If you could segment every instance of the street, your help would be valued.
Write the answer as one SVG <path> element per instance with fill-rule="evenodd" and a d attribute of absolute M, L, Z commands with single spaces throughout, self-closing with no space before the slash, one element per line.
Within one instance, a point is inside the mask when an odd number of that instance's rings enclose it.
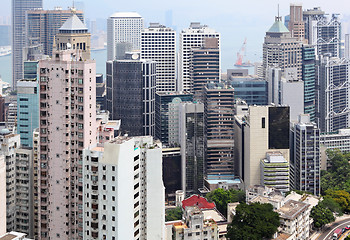
<path fill-rule="evenodd" d="M 316 238 L 318 240 L 327 240 L 332 239 L 332 235 L 335 229 L 339 228 L 343 228 L 350 224 L 350 218 L 348 218 L 341 221 L 337 222 L 336 222 L 329 226 L 324 229 L 323 228 L 323 233 Z M 344 238 L 339 238 L 342 239 Z"/>

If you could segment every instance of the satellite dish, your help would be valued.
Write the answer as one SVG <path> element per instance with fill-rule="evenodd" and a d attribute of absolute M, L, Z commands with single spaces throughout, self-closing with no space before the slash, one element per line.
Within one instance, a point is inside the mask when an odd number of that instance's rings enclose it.
<path fill-rule="evenodd" d="M 140 56 L 136 53 L 134 53 L 133 55 L 132 53 L 132 58 L 133 60 L 137 60 L 139 57 Z"/>
<path fill-rule="evenodd" d="M 71 44 L 69 43 L 67 43 L 67 49 L 71 49 Z"/>

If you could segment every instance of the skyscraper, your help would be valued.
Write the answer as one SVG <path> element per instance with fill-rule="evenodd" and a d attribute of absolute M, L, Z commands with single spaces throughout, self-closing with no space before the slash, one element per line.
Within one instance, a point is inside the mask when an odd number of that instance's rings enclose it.
<path fill-rule="evenodd" d="M 122 60 L 108 61 L 106 74 L 107 76 L 107 110 L 111 113 L 111 118 L 121 120 L 121 131 L 128 134 L 130 136 L 144 136 L 148 135 L 155 136 L 155 103 L 156 81 L 156 62 L 149 60 L 141 60 Z M 138 54 L 133 54 L 135 59 L 139 58 Z"/>
<path fill-rule="evenodd" d="M 308 115 L 299 115 L 299 121 L 291 127 L 291 160 L 290 158 L 291 166 L 291 184 L 293 188 L 299 190 L 309 192 L 315 195 L 320 195 L 320 182 L 321 176 L 320 169 L 321 171 L 320 154 L 320 132 L 315 123 L 311 123 Z"/>
<path fill-rule="evenodd" d="M 176 127 L 172 127 L 176 124 L 178 127 L 178 111 L 171 111 L 172 108 L 176 103 L 179 104 L 182 102 L 193 102 L 193 95 L 188 93 L 156 93 L 155 104 L 155 132 L 157 139 L 161 140 L 162 144 L 169 145 L 180 145 L 177 136 L 176 140 L 171 138 L 170 135 L 175 136 L 169 131 L 177 131 Z"/>
<path fill-rule="evenodd" d="M 304 112 L 305 114 L 309 114 L 311 122 L 315 122 L 315 115 L 316 93 L 316 81 L 315 58 L 316 58 L 315 54 L 315 50 L 314 46 L 310 45 L 304 45 L 302 51 L 302 59 L 303 63 L 302 72 L 302 78 L 304 82 Z"/>
<path fill-rule="evenodd" d="M 39 197 L 38 206 L 38 227 L 39 239 L 73 239 L 82 238 L 83 234 L 82 221 L 83 216 L 82 195 L 83 186 L 81 181 L 82 175 L 82 150 L 97 142 L 96 129 L 96 68 L 95 61 L 88 59 L 82 60 L 84 56 L 90 56 L 80 46 L 87 46 L 87 42 L 78 41 L 76 48 L 69 48 L 75 43 L 73 38 L 73 44 L 69 46 L 69 42 L 60 41 L 58 50 L 53 53 L 52 59 L 43 60 L 39 61 L 40 97 L 40 156 L 38 180 L 39 185 L 38 190 Z M 87 29 L 82 27 L 83 25 L 77 16 L 72 16 L 63 26 L 63 34 L 70 34 L 81 40 L 87 37 Z"/>
<path fill-rule="evenodd" d="M 342 59 L 334 57 L 334 58 L 327 56 L 321 56 L 316 65 L 318 76 L 317 84 L 318 94 L 317 102 L 316 106 L 317 112 L 316 114 L 318 126 L 322 132 L 334 132 L 340 129 L 347 128 L 349 127 L 350 117 L 349 101 L 350 87 L 349 80 L 350 60 L 343 58 Z"/>
<path fill-rule="evenodd" d="M 193 91 L 193 83 L 192 79 L 190 75 L 190 63 L 191 53 L 192 49 L 202 47 L 204 43 L 205 38 L 218 38 L 218 47 L 220 50 L 220 33 L 216 32 L 215 30 L 210 28 L 206 25 L 202 25 L 198 22 L 192 22 L 189 28 L 182 30 L 180 34 L 180 43 L 178 65 L 178 88 L 177 86 L 178 91 L 189 91 L 189 92 Z"/>
<path fill-rule="evenodd" d="M 333 14 L 329 17 L 319 8 L 315 8 L 313 9 L 309 9 L 303 12 L 303 16 L 305 24 L 306 36 L 309 44 L 315 45 L 315 50 L 317 56 L 324 54 L 330 53 L 332 57 L 341 57 L 341 23 L 339 19 L 339 14 Z"/>
<path fill-rule="evenodd" d="M 102 147 L 94 146 L 84 150 L 84 212 L 84 239 L 163 239 L 164 229 L 165 209 L 164 205 L 165 191 L 162 179 L 162 150 L 160 141 L 153 141 L 152 136 L 136 137 L 118 137 L 107 142 Z"/>
<path fill-rule="evenodd" d="M 288 28 L 291 33 L 291 36 L 296 38 L 300 41 L 302 41 L 304 40 L 305 32 L 305 28 L 303 20 L 303 14 L 302 5 L 300 4 L 290 4 L 290 18 L 288 24 Z"/>
<path fill-rule="evenodd" d="M 297 80 L 302 80 L 302 45 L 300 41 L 296 38 L 292 37 L 288 29 L 284 26 L 282 22 L 281 17 L 276 17 L 275 22 L 272 26 L 266 33 L 266 34 L 263 46 L 263 76 L 266 80 L 267 72 L 268 67 L 277 67 L 281 68 L 283 75 L 288 68 L 297 68 Z"/>
<path fill-rule="evenodd" d="M 107 20 L 107 60 L 113 60 L 117 58 L 118 46 L 119 43 L 127 43 L 131 44 L 131 50 L 141 50 L 141 43 L 140 45 L 141 38 L 141 32 L 144 27 L 144 20 L 138 13 L 134 12 L 116 12 L 110 16 Z"/>
<path fill-rule="evenodd" d="M 234 133 L 234 89 L 230 86 L 225 85 L 222 83 L 209 83 L 204 88 L 204 105 L 206 133 L 206 166 L 205 173 L 208 175 L 219 175 L 232 174 L 235 172 L 233 159 Z"/>
<path fill-rule="evenodd" d="M 53 10 L 44 10 L 40 9 L 32 10 L 28 11 L 26 15 L 26 33 L 27 45 L 30 46 L 39 44 L 43 44 L 43 54 L 51 56 L 52 54 L 54 39 L 60 28 L 66 21 L 69 18 L 75 13 L 81 21 L 84 22 L 84 15 L 82 11 L 77 11 L 73 9 L 69 10 L 62 10 L 62 8 L 57 7 Z"/>
<path fill-rule="evenodd" d="M 151 23 L 149 28 L 144 29 L 141 33 L 141 59 L 149 59 L 157 62 L 157 70 L 156 68 L 157 75 L 156 84 L 157 86 L 156 91 L 160 93 L 172 92 L 176 92 L 176 32 L 172 29 L 159 24 L 160 23 Z"/>
<path fill-rule="evenodd" d="M 189 193 L 197 193 L 200 188 L 203 188 L 204 179 L 205 163 L 205 138 L 204 115 L 204 104 L 200 103 L 182 103 L 178 105 L 179 113 L 179 136 L 180 140 L 182 164 L 182 190 L 183 190 Z"/>
<path fill-rule="evenodd" d="M 42 8 L 42 0 L 13 0 L 12 3 L 12 89 L 15 90 L 17 81 L 23 78 L 23 49 L 26 44 L 25 32 L 26 32 L 25 26 L 26 26 L 25 18 L 26 20 L 26 11 L 31 10 L 37 8 Z"/>
<path fill-rule="evenodd" d="M 190 77 L 192 80 L 193 87 L 192 90 L 198 100 L 199 99 L 203 98 L 203 94 L 205 85 L 209 83 L 218 83 L 220 80 L 220 51 L 217 38 L 204 38 L 203 42 L 203 46 L 199 48 L 192 48 L 190 56 Z"/>

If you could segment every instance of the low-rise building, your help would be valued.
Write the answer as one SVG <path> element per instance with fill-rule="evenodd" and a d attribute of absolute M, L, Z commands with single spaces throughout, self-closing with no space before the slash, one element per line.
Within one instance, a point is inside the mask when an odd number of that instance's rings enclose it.
<path fill-rule="evenodd" d="M 3 235 L 0 235 L 0 240 L 29 240 L 31 239 L 27 238 L 25 233 L 16 232 L 12 231 L 13 232 L 9 232 Z"/>
<path fill-rule="evenodd" d="M 309 231 L 312 221 L 310 218 L 310 213 L 313 206 L 316 206 L 319 200 L 318 198 L 311 195 L 306 194 L 302 195 L 292 192 L 286 197 L 283 196 L 280 191 L 270 187 L 257 186 L 253 186 L 246 191 L 247 203 L 259 202 L 260 203 L 268 203 L 273 205 L 274 209 L 279 215 L 281 224 L 276 235 L 274 239 L 283 240 L 300 240 L 309 238 Z"/>
<path fill-rule="evenodd" d="M 213 191 L 219 188 L 226 189 L 224 190 L 232 189 L 236 189 L 236 190 L 245 188 L 244 187 L 243 182 L 241 178 L 237 176 L 233 175 L 226 174 L 222 175 L 212 174 L 214 175 L 207 175 L 204 179 L 204 187 L 203 192 L 207 193 L 208 192 Z"/>
<path fill-rule="evenodd" d="M 286 160 L 281 152 L 276 151 L 274 152 L 266 152 L 266 158 L 261 160 L 261 185 L 266 186 L 274 187 L 282 192 L 286 192 L 289 191 L 289 162 Z"/>
<path fill-rule="evenodd" d="M 172 236 L 174 240 L 196 240 L 200 239 L 201 240 L 208 239 L 215 240 L 219 240 L 219 235 L 218 226 L 215 220 L 208 216 L 206 218 L 204 212 L 200 210 L 200 208 L 196 206 L 186 207 L 184 214 L 185 221 L 177 222 L 173 224 L 173 236 Z"/>
<path fill-rule="evenodd" d="M 291 235 L 290 239 L 296 240 L 309 239 L 310 215 L 310 205 L 299 201 L 292 200 L 288 200 L 282 207 L 277 210 L 280 216 L 280 220 L 281 224 L 278 231 L 286 233 Z"/>

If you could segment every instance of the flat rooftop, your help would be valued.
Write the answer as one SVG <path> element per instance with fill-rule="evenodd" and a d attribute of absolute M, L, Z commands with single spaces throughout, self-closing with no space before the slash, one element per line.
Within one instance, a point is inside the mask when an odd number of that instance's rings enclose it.
<path fill-rule="evenodd" d="M 207 210 L 202 210 L 202 211 L 204 215 L 204 219 L 212 219 L 216 222 L 225 222 L 226 220 L 221 213 L 220 213 L 215 209 L 205 209 Z"/>
<path fill-rule="evenodd" d="M 303 211 L 307 209 L 310 205 L 305 203 L 293 200 L 288 200 L 282 207 L 277 210 L 277 211 L 280 215 L 281 218 L 293 220 L 294 219 Z"/>

